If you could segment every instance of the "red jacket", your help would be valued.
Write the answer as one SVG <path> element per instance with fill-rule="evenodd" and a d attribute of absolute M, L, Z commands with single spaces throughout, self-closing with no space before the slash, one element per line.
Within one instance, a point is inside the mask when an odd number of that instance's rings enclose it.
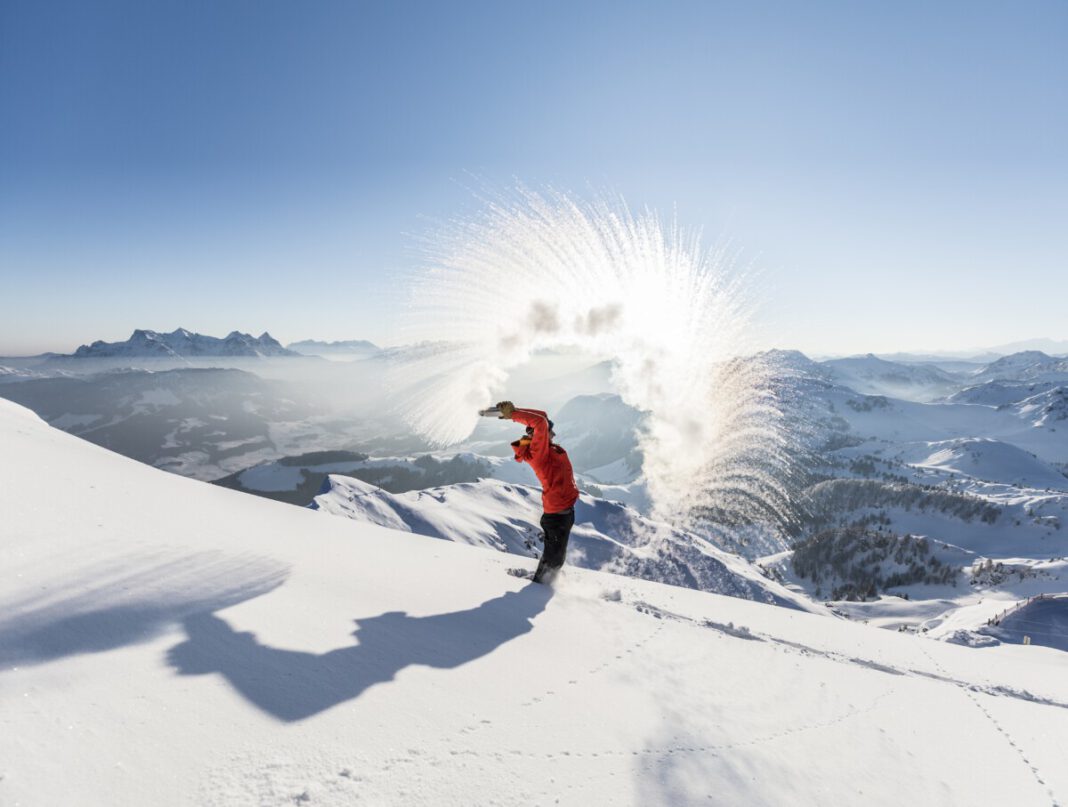
<path fill-rule="evenodd" d="M 523 445 L 518 441 L 512 443 L 516 461 L 530 463 L 543 488 L 542 499 L 545 513 L 555 513 L 567 510 L 573 506 L 579 495 L 574 479 L 572 466 L 565 450 L 551 442 L 547 414 L 538 410 L 516 408 L 512 416 L 512 420 L 533 428 L 533 436 L 529 445 Z"/>

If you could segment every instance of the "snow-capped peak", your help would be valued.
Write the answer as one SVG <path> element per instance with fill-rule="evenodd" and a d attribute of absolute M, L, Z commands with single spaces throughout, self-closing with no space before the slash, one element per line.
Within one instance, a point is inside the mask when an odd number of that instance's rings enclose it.
<path fill-rule="evenodd" d="M 259 338 L 234 330 L 223 339 L 192 332 L 181 327 L 169 333 L 162 333 L 145 329 L 135 329 L 127 341 L 111 343 L 97 340 L 90 345 L 81 345 L 72 356 L 80 358 L 123 357 L 162 357 L 183 358 L 201 356 L 292 356 L 299 355 L 285 348 L 265 331 Z"/>

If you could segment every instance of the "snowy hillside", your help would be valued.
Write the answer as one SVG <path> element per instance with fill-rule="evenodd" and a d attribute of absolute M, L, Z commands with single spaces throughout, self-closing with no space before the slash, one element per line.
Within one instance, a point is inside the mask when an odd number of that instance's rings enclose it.
<path fill-rule="evenodd" d="M 834 450 L 823 454 L 829 478 L 818 476 L 804 492 L 808 512 L 792 550 L 759 561 L 781 580 L 819 600 L 832 600 L 834 610 L 876 626 L 900 630 L 921 630 L 934 637 L 973 641 L 989 620 L 1027 597 L 1058 594 L 1068 590 L 1068 482 L 1062 471 L 1014 444 L 994 439 L 957 438 L 908 442 L 843 436 Z M 875 415 L 906 404 L 870 397 L 851 411 L 861 416 Z M 980 406 L 953 406 L 961 410 L 994 410 Z M 1016 417 L 1010 407 L 996 416 Z"/>
<path fill-rule="evenodd" d="M 896 455 L 917 469 L 936 470 L 971 477 L 977 480 L 1011 485 L 1021 488 L 1061 490 L 1068 492 L 1068 477 L 1024 450 L 1004 442 L 987 438 L 983 439 L 960 438 L 917 445 L 908 445 Z"/>
<path fill-rule="evenodd" d="M 740 558 L 724 552 L 700 537 L 649 521 L 632 508 L 584 494 L 575 505 L 575 523 L 568 550 L 569 565 L 609 571 L 645 579 L 821 613 L 825 610 L 762 576 L 755 567 Z M 539 558 L 542 546 L 539 522 L 542 512 L 539 489 L 491 479 L 395 494 L 354 478 L 330 475 L 311 507 L 326 513 L 396 529 L 533 558 Z"/>
<path fill-rule="evenodd" d="M 1012 354 L 998 359 L 988 365 L 975 376 L 978 381 L 1000 380 L 1023 381 L 1052 381 L 1056 383 L 1068 383 L 1068 358 L 1058 358 L 1036 350 L 1030 350 Z"/>
<path fill-rule="evenodd" d="M 1050 382 L 1027 383 L 996 381 L 989 381 L 968 387 L 950 396 L 947 400 L 953 403 L 962 403 L 982 405 L 994 407 L 1002 407 L 1049 390 L 1057 386 Z"/>
<path fill-rule="evenodd" d="M 990 438 L 1005 441 L 1036 455 L 1044 461 L 1058 466 L 1068 460 L 1068 398 L 1060 386 L 1008 405 L 1001 406 L 967 403 L 921 403 L 880 396 L 859 395 L 844 387 L 821 385 L 811 380 L 806 382 L 798 394 L 808 422 L 819 423 L 841 430 L 858 439 L 876 439 L 891 444 L 964 438 Z"/>
<path fill-rule="evenodd" d="M 952 375 L 932 365 L 910 365 L 888 361 L 869 354 L 864 356 L 823 361 L 820 365 L 826 372 L 829 378 L 860 393 L 876 395 L 883 395 L 915 401 L 932 401 L 955 392 L 959 387 L 959 381 Z"/>
<path fill-rule="evenodd" d="M 1063 428 L 1068 424 L 1068 386 L 1061 385 L 1039 392 L 1016 403 L 1012 408 L 1015 414 L 1032 428 L 1048 427 L 1052 430 L 1059 425 Z"/>
<path fill-rule="evenodd" d="M 0 595 L 0 677 L 5 695 L 0 740 L 0 802 L 13 805 L 102 804 L 292 805 L 405 804 L 872 804 L 1047 805 L 1068 799 L 1063 749 L 1068 741 L 1068 653 L 1035 645 L 967 648 L 772 606 L 570 568 L 554 591 L 508 576 L 507 567 L 533 561 L 315 513 L 156 471 L 49 427 L 19 406 L 0 400 L 0 536 L 5 574 Z"/>

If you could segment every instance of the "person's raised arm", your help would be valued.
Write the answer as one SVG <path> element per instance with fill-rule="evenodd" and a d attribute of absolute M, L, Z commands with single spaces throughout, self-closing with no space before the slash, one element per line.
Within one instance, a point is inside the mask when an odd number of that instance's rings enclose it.
<path fill-rule="evenodd" d="M 547 455 L 550 449 L 551 441 L 551 436 L 548 417 L 544 411 L 524 408 L 512 408 L 511 419 L 533 429 L 533 435 L 530 447 L 531 455 L 538 456 Z"/>

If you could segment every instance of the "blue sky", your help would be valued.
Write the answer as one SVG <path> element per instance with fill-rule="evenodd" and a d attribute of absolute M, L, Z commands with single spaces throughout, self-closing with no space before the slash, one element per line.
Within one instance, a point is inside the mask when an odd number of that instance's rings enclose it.
<path fill-rule="evenodd" d="M 1068 3 L 380 2 L 7 2 L 0 4 L 0 355 L 64 350 L 95 338 L 124 339 L 133 328 L 270 331 L 284 341 L 310 337 L 388 339 L 402 275 L 419 262 L 421 234 L 476 207 L 472 188 L 551 185 L 584 194 L 592 188 L 620 192 L 635 206 L 651 205 L 714 238 L 728 237 L 760 273 L 766 341 L 819 353 L 979 346 L 1038 336 L 1068 337 Z"/>

